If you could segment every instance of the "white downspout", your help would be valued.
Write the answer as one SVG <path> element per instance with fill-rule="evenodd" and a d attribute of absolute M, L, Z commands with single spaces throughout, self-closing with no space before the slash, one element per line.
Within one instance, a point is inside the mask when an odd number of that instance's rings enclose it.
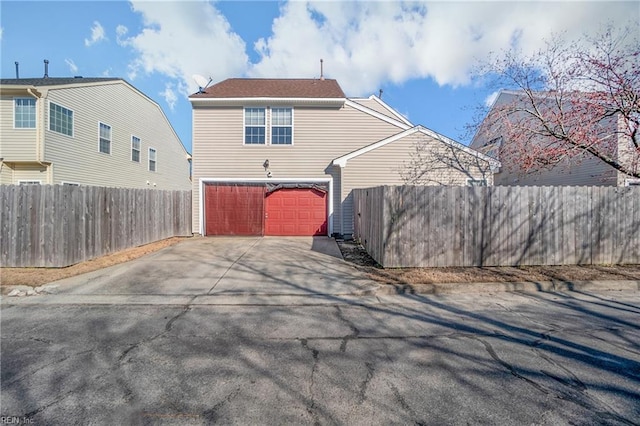
<path fill-rule="evenodd" d="M 47 170 L 47 183 L 52 183 L 52 165 L 48 165 L 44 163 L 43 137 L 44 133 L 43 126 L 47 123 L 44 123 L 44 107 L 42 103 L 43 98 L 32 91 L 36 88 L 27 88 L 27 92 L 36 99 L 36 121 L 37 119 L 36 128 L 36 162 Z"/>

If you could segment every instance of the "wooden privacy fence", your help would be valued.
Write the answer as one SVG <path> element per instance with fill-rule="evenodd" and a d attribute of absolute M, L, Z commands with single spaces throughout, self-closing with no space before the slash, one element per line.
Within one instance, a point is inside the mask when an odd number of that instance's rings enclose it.
<path fill-rule="evenodd" d="M 0 196 L 1 266 L 6 267 L 63 267 L 113 252 L 175 236 L 191 236 L 191 191 L 167 191 L 144 189 L 130 189 L 87 186 L 37 185 L 22 186 L 0 185 Z"/>
<path fill-rule="evenodd" d="M 640 187 L 450 187 L 428 186 L 382 186 L 373 188 L 354 190 L 354 237 L 362 243 L 370 255 L 384 267 L 504 266 L 529 265 L 616 264 L 640 263 Z"/>

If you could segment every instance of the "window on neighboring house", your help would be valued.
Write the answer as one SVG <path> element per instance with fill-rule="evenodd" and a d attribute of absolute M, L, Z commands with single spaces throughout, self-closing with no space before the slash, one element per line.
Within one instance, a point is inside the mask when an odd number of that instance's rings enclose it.
<path fill-rule="evenodd" d="M 50 104 L 49 125 L 49 129 L 52 131 L 63 134 L 69 136 L 73 136 L 73 111 L 51 102 Z"/>
<path fill-rule="evenodd" d="M 140 162 L 140 157 L 141 143 L 139 138 L 135 136 L 131 136 L 131 160 L 135 162 Z"/>
<path fill-rule="evenodd" d="M 245 111 L 244 144 L 265 144 L 266 129 L 265 120 L 265 108 L 245 108 L 244 113 Z"/>
<path fill-rule="evenodd" d="M 148 164 L 149 171 L 151 171 L 155 172 L 156 170 L 156 150 L 153 148 L 149 148 L 149 153 L 148 151 L 149 157 L 149 166 Z"/>
<path fill-rule="evenodd" d="M 292 145 L 293 115 L 292 108 L 273 108 L 271 115 L 271 143 L 275 145 Z"/>
<path fill-rule="evenodd" d="M 110 154 L 111 152 L 111 126 L 107 125 L 103 123 L 99 123 L 99 150 L 101 153 Z"/>
<path fill-rule="evenodd" d="M 640 186 L 640 179 L 626 179 L 625 182 L 625 186 Z"/>
<path fill-rule="evenodd" d="M 41 185 L 41 181 L 32 181 L 22 180 L 17 183 L 20 185 Z"/>
<path fill-rule="evenodd" d="M 14 101 L 14 128 L 36 128 L 36 99 L 32 98 L 16 98 Z"/>
<path fill-rule="evenodd" d="M 63 181 L 62 184 L 64 186 L 80 186 L 80 184 L 79 183 Z"/>
<path fill-rule="evenodd" d="M 487 181 L 484 179 L 467 179 L 467 185 L 470 186 L 487 186 Z"/>

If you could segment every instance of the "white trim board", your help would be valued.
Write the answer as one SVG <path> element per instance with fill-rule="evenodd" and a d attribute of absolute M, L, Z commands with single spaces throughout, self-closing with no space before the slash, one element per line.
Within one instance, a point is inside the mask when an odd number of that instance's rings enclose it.
<path fill-rule="evenodd" d="M 348 99 L 345 102 L 345 104 L 355 109 L 379 119 L 388 123 L 396 126 L 402 129 L 410 129 L 412 125 L 408 125 L 401 121 L 392 118 L 360 104 L 352 100 Z"/>
<path fill-rule="evenodd" d="M 492 169 L 500 167 L 500 162 L 494 159 L 444 136 L 422 126 L 418 126 L 411 128 L 382 140 L 332 160 L 332 164 L 341 167 L 346 167 L 347 162 L 352 159 L 359 156 L 400 139 L 418 132 L 431 137 L 453 147 L 461 150 L 480 159 L 487 161 L 491 166 Z"/>
<path fill-rule="evenodd" d="M 291 183 L 324 183 L 328 184 L 328 203 L 327 232 L 330 237 L 333 233 L 333 215 L 334 211 L 333 200 L 333 177 L 327 178 L 199 178 L 199 198 L 198 202 L 199 220 L 199 230 L 201 235 L 205 236 L 204 215 L 204 205 L 203 201 L 204 185 L 207 183 Z"/>

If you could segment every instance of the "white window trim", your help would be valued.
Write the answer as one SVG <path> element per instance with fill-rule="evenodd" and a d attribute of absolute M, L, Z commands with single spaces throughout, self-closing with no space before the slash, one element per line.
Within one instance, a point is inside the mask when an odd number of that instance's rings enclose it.
<path fill-rule="evenodd" d="M 132 134 L 130 140 L 130 161 L 136 163 L 141 164 L 142 154 L 141 156 L 142 148 L 142 142 L 141 138 L 137 137 L 138 136 Z M 140 144 L 138 150 L 137 150 L 139 155 L 137 156 L 139 157 L 138 161 L 133 160 L 133 150 L 134 152 L 133 143 L 133 138 L 137 138 Z"/>
<path fill-rule="evenodd" d="M 37 127 L 38 116 L 37 113 L 37 99 L 30 97 L 32 98 L 26 97 L 14 97 L 13 100 L 13 129 L 16 130 L 20 131 L 25 130 L 35 130 Z M 25 100 L 23 99 L 32 100 L 35 102 L 34 108 L 35 106 L 35 118 L 34 127 L 16 127 L 16 100 Z"/>
<path fill-rule="evenodd" d="M 157 172 L 158 167 L 157 150 L 153 147 L 149 147 L 148 150 L 148 159 L 147 164 L 148 162 L 148 166 L 147 168 L 149 172 L 153 172 L 153 173 Z M 151 160 L 151 155 L 150 155 L 152 150 L 154 151 L 155 155 L 154 163 L 155 167 L 155 170 L 151 170 L 150 168 Z"/>
<path fill-rule="evenodd" d="M 30 180 L 26 179 L 24 180 L 19 180 L 17 181 L 18 185 L 29 185 L 33 184 L 42 185 L 42 180 Z"/>
<path fill-rule="evenodd" d="M 47 130 L 55 133 L 62 136 L 67 137 L 74 138 L 75 134 L 75 111 L 62 105 L 52 101 L 49 101 L 47 110 L 48 112 L 47 116 L 48 120 L 47 121 Z M 51 104 L 53 104 L 61 107 L 72 112 L 72 116 L 71 135 L 68 135 L 51 129 Z"/>
<path fill-rule="evenodd" d="M 295 125 L 294 116 L 294 108 L 291 106 L 278 106 L 274 107 L 269 107 L 271 110 L 269 116 L 269 136 L 267 144 L 276 147 L 288 147 L 294 145 L 294 123 Z M 290 109 L 291 111 L 291 144 L 273 144 L 272 142 L 273 126 L 274 128 L 272 117 L 273 119 L 273 108 Z M 286 127 L 284 126 L 274 126 L 277 127 Z"/>
<path fill-rule="evenodd" d="M 98 151 L 100 154 L 111 155 L 112 153 L 112 145 L 113 137 L 112 126 L 106 123 L 100 121 L 98 125 Z M 110 134 L 109 143 L 109 153 L 101 151 L 101 137 L 100 132 L 101 124 L 105 126 L 109 127 Z"/>
<path fill-rule="evenodd" d="M 271 128 L 267 125 L 270 120 L 268 118 L 269 107 L 263 106 L 243 106 L 243 129 L 242 140 L 243 146 L 265 146 L 269 145 L 270 137 L 268 130 Z M 257 126 L 247 126 L 246 121 L 246 115 L 247 109 L 264 109 L 265 113 L 265 119 L 263 127 L 265 128 L 265 142 L 261 144 L 259 143 L 246 143 L 246 127 L 259 127 Z"/>
<path fill-rule="evenodd" d="M 625 179 L 625 186 L 640 186 L 640 179 Z"/>

